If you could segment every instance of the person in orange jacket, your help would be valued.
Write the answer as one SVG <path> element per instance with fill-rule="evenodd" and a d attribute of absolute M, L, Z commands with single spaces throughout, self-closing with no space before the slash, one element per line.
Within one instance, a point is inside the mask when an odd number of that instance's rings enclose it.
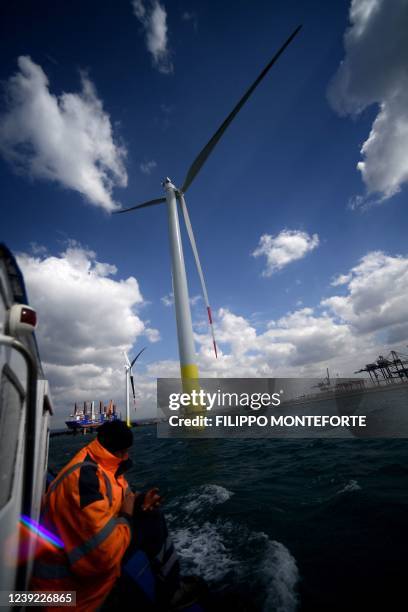
<path fill-rule="evenodd" d="M 128 485 L 124 473 L 129 464 L 128 451 L 133 442 L 133 434 L 123 421 L 112 421 L 99 427 L 96 439 L 79 451 L 61 471 L 50 485 L 45 498 L 43 513 L 43 525 L 63 542 L 63 547 L 43 546 L 38 551 L 34 565 L 31 589 L 45 591 L 76 591 L 76 610 L 80 612 L 97 610 L 101 606 L 113 587 L 121 572 L 122 559 L 132 539 L 133 515 L 136 497 Z M 156 489 L 151 489 L 142 498 L 142 510 L 147 511 L 158 507 L 161 501 Z M 49 607 L 54 611 L 60 608 Z"/>

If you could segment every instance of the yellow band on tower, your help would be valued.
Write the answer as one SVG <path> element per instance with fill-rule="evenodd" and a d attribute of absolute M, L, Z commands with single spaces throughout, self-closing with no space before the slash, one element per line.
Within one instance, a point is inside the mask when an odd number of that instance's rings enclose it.
<path fill-rule="evenodd" d="M 199 392 L 200 388 L 198 368 L 196 364 L 189 364 L 187 365 L 181 365 L 182 388 L 184 393 L 192 394 L 190 393 L 194 390 Z"/>
<path fill-rule="evenodd" d="M 181 365 L 181 371 L 183 392 L 190 394 L 194 391 L 200 392 L 200 385 L 198 368 L 196 364 L 190 364 L 186 365 Z M 185 407 L 185 415 L 196 416 L 205 413 L 205 406 L 201 405 L 195 405 L 191 404 Z M 190 429 L 198 431 L 206 428 L 202 425 L 195 425 Z"/>
<path fill-rule="evenodd" d="M 182 379 L 187 378 L 194 379 L 198 379 L 199 376 L 198 367 L 196 364 L 189 364 L 185 365 L 181 365 L 181 373 Z"/>

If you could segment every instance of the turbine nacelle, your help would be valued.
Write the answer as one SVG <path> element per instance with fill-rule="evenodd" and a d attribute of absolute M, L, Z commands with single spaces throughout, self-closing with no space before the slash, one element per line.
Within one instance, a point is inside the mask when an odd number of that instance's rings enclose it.
<path fill-rule="evenodd" d="M 170 192 L 174 192 L 177 198 L 181 195 L 182 195 L 182 193 L 174 184 L 170 178 L 166 177 L 163 181 L 162 183 L 162 187 L 163 187 L 166 193 L 166 194 Z"/>
<path fill-rule="evenodd" d="M 166 189 L 170 187 L 174 189 L 176 189 L 172 181 L 169 177 L 165 177 L 162 182 L 162 186 Z"/>

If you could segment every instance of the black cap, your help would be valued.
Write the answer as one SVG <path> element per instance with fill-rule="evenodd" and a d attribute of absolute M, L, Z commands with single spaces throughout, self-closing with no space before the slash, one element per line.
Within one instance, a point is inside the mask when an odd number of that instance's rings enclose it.
<path fill-rule="evenodd" d="M 97 439 L 106 450 L 113 453 L 120 450 L 124 450 L 132 446 L 133 442 L 133 434 L 130 428 L 126 424 L 125 422 L 118 420 L 106 422 L 97 429 Z"/>

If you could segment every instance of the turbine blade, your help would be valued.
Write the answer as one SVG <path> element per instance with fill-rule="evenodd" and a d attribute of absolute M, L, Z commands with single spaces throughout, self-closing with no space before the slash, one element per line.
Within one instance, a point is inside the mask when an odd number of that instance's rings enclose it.
<path fill-rule="evenodd" d="M 127 352 L 125 351 L 122 353 L 124 354 L 126 363 L 128 367 L 132 367 L 130 365 L 130 363 Z"/>
<path fill-rule="evenodd" d="M 144 347 L 136 356 L 133 360 L 130 365 L 130 367 L 133 367 L 134 364 L 139 357 L 144 351 L 145 349 L 146 351 L 146 347 Z"/>
<path fill-rule="evenodd" d="M 131 383 L 133 398 L 135 402 L 135 395 L 134 378 L 132 374 L 130 376 L 130 381 Z"/>
<path fill-rule="evenodd" d="M 191 184 L 203 165 L 230 124 L 256 88 L 266 75 L 270 69 L 298 33 L 302 26 L 298 26 L 265 67 L 257 78 L 242 97 L 237 104 L 212 137 L 198 155 L 189 169 L 186 176 L 181 191 L 185 192 Z"/>
<path fill-rule="evenodd" d="M 217 349 L 213 325 L 211 310 L 209 303 L 208 295 L 202 269 L 194 236 L 187 208 L 183 194 L 179 193 L 178 195 L 182 210 L 187 231 L 193 252 L 197 269 L 201 284 L 203 294 L 207 311 L 208 318 L 212 336 L 214 350 L 216 358 L 218 357 L 217 353 Z"/>
<path fill-rule="evenodd" d="M 153 199 L 138 205 L 125 209 L 120 210 L 118 211 L 114 211 L 113 214 L 119 214 L 146 207 L 152 206 L 158 204 L 166 202 L 166 198 L 161 198 Z"/>

